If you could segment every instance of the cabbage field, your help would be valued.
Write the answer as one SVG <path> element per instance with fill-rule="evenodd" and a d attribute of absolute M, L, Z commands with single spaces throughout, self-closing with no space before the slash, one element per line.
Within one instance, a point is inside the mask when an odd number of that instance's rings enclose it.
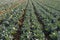
<path fill-rule="evenodd" d="M 60 40 L 60 0 L 0 0 L 0 40 Z"/>

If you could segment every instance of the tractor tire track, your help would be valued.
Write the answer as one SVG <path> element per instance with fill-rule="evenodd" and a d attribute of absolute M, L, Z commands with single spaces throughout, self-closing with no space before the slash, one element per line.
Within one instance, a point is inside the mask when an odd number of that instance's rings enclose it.
<path fill-rule="evenodd" d="M 14 37 L 13 40 L 20 40 L 20 37 L 22 33 L 21 27 L 22 28 L 25 17 L 26 11 L 26 9 L 28 6 L 29 1 L 28 1 L 26 6 L 24 10 L 23 9 L 23 14 L 19 20 L 18 23 L 19 27 L 15 34 L 12 36 Z"/>
<path fill-rule="evenodd" d="M 52 33 L 45 30 L 45 25 L 41 18 L 41 14 L 39 17 L 39 14 L 36 9 L 34 3 L 32 2 L 33 7 L 35 15 L 36 15 L 37 19 L 42 26 L 42 32 L 44 33 L 45 37 L 47 40 L 51 40 L 50 36 L 48 36 Z"/>

